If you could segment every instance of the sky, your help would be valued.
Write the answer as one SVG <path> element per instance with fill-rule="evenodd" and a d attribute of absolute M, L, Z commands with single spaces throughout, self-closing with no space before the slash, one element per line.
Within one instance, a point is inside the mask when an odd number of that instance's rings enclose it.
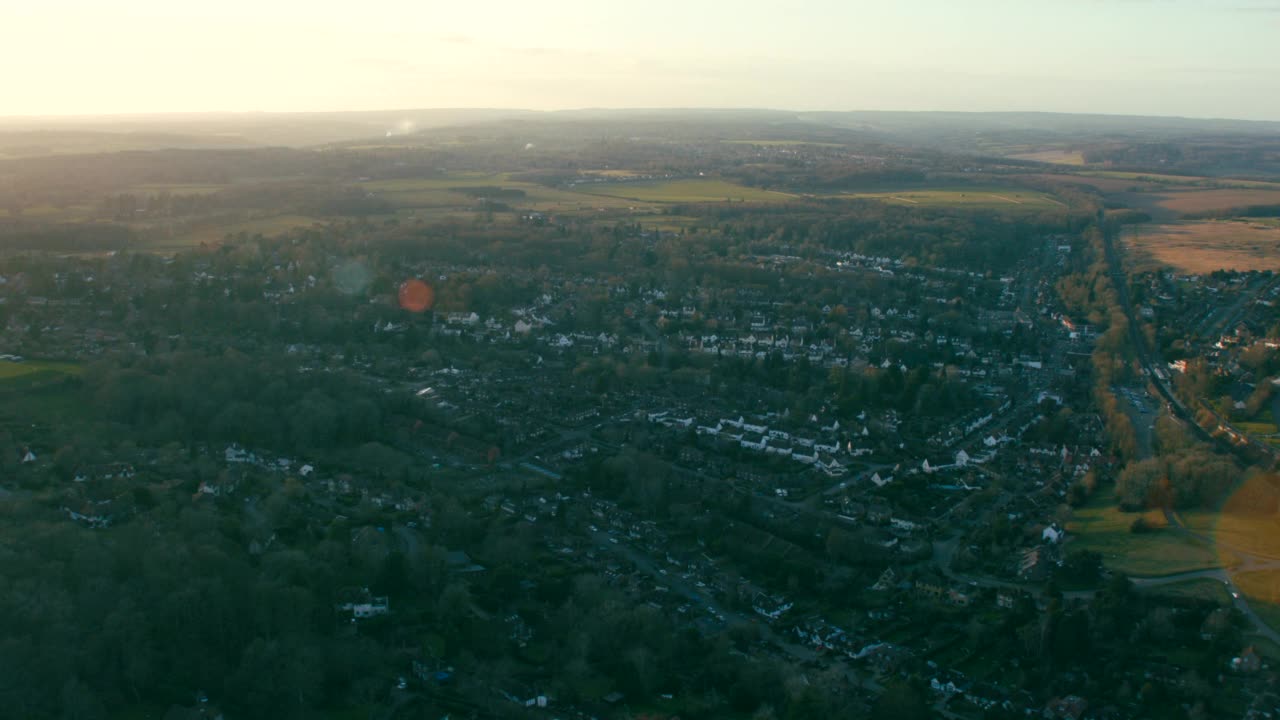
<path fill-rule="evenodd" d="M 647 0 L 641 4 L 604 0 L 216 0 L 6 0 L 0 3 L 0 61 L 6 69 L 0 91 L 0 116 L 227 111 L 309 111 L 481 107 L 549 110 L 594 107 L 741 107 L 816 110 L 1052 111 L 1280 120 L 1280 0 L 795 0 Z"/>

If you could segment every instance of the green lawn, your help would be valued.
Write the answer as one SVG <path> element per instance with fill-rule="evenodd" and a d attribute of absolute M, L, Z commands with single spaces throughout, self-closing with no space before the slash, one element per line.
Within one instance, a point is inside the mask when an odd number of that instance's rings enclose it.
<path fill-rule="evenodd" d="M 902 205 L 996 209 L 1019 211 L 1039 211 L 1065 208 L 1066 205 L 1046 194 L 1019 188 L 989 186 L 985 187 L 967 187 L 912 189 L 872 192 L 852 192 L 826 196 L 828 197 L 871 199 Z"/>
<path fill-rule="evenodd" d="M 1280 431 L 1276 424 L 1267 422 L 1238 422 L 1234 424 L 1243 431 L 1252 435 L 1273 435 Z"/>
<path fill-rule="evenodd" d="M 1130 527 L 1139 514 L 1120 512 L 1116 505 L 1113 488 L 1096 493 L 1087 505 L 1074 511 L 1072 519 L 1067 528 L 1070 539 L 1070 549 L 1097 551 L 1102 557 L 1105 565 L 1113 571 L 1141 577 L 1156 577 L 1191 571 L 1235 565 L 1238 559 L 1226 551 L 1217 551 L 1190 537 L 1164 527 L 1163 515 L 1154 511 L 1144 515 L 1152 525 L 1163 529 L 1146 533 L 1132 533 Z"/>
<path fill-rule="evenodd" d="M 753 188 L 717 179 L 688 179 L 653 182 L 599 183 L 580 184 L 574 187 L 575 191 L 585 194 L 620 198 L 642 202 L 665 203 L 756 202 L 786 202 L 798 198 L 792 194 Z"/>

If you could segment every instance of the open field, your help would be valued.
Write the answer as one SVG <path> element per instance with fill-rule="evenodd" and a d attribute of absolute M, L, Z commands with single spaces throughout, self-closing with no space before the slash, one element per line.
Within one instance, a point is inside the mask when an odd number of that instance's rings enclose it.
<path fill-rule="evenodd" d="M 1082 170 L 1075 174 L 1080 176 L 1098 178 L 1106 178 L 1180 186 L 1226 189 L 1247 189 L 1280 190 L 1280 183 L 1232 178 L 1203 176 L 1175 175 L 1143 172 L 1092 170 Z"/>
<path fill-rule="evenodd" d="M 643 202 L 664 203 L 760 202 L 785 202 L 798 197 L 791 194 L 748 187 L 717 179 L 689 179 L 650 182 L 612 183 L 597 183 L 575 186 L 575 191 L 585 194 L 619 198 Z"/>
<path fill-rule="evenodd" d="M 461 174 L 444 178 L 374 181 L 361 184 L 365 189 L 380 196 L 398 208 L 475 209 L 479 199 L 464 192 L 470 188 L 498 188 L 523 192 L 524 196 L 501 200 L 515 207 L 546 212 L 574 212 L 604 209 L 634 209 L 637 203 L 633 200 L 576 190 L 563 190 L 529 182 L 513 181 L 505 174 Z M 616 187 L 616 183 L 602 183 L 593 187 Z"/>
<path fill-rule="evenodd" d="M 1169 267 L 1184 273 L 1203 274 L 1219 269 L 1260 270 L 1280 270 L 1280 229 L 1272 224 L 1233 220 L 1229 221 L 1207 221 L 1133 227 L 1124 235 L 1124 244 L 1134 254 L 1135 270 Z"/>
<path fill-rule="evenodd" d="M 1145 591 L 1151 594 L 1212 601 L 1221 605 L 1229 605 L 1232 599 L 1223 583 L 1218 580 L 1209 578 L 1199 578 L 1155 587 Z"/>
<path fill-rule="evenodd" d="M 1113 489 L 1097 492 L 1087 505 L 1074 511 L 1072 520 L 1067 526 L 1072 550 L 1089 550 L 1098 552 L 1109 569 L 1135 576 L 1157 577 L 1236 564 L 1237 559 L 1228 553 L 1221 553 L 1192 538 L 1165 529 L 1165 520 L 1161 512 L 1153 511 L 1142 514 L 1120 512 L 1116 505 Z M 1145 533 L 1132 533 L 1130 527 L 1139 516 L 1145 517 L 1150 525 L 1161 530 Z"/>
<path fill-rule="evenodd" d="M 1172 215 L 1226 210 L 1256 205 L 1267 205 L 1280 204 L 1280 189 L 1163 189 L 1152 192 L 1119 192 L 1112 198 L 1134 208 L 1146 211 L 1160 221 Z"/>
<path fill-rule="evenodd" d="M 75 222 L 89 219 L 93 214 L 94 208 L 84 205 L 80 205 L 64 207 L 56 207 L 47 205 L 24 208 L 17 216 L 29 219 L 37 219 L 52 222 Z M 0 218 L 13 217 L 13 213 L 7 209 L 0 207 Z"/>
<path fill-rule="evenodd" d="M 151 194 L 168 193 L 172 195 L 207 195 L 215 193 L 227 187 L 226 185 L 206 184 L 143 184 L 131 187 L 128 191 L 139 194 Z"/>
<path fill-rule="evenodd" d="M 171 241 L 154 243 L 154 249 L 190 247 L 202 243 L 214 244 L 222 242 L 227 235 L 235 235 L 243 232 L 251 236 L 259 234 L 268 237 L 281 234 L 297 228 L 308 227 L 321 221 L 314 218 L 297 215 L 281 215 L 272 217 L 235 222 L 200 228 L 177 236 Z"/>
<path fill-rule="evenodd" d="M 12 362 L 0 360 L 0 382 L 42 373 L 54 373 L 70 375 L 79 375 L 83 369 L 79 365 L 70 363 L 38 361 Z"/>
<path fill-rule="evenodd" d="M 1034 161 L 1057 164 L 1080 166 L 1085 164 L 1083 156 L 1080 152 L 1063 150 L 1045 150 L 1013 154 L 1006 156 L 1013 159 Z"/>
<path fill-rule="evenodd" d="M 956 187 L 950 188 L 916 189 L 892 191 L 845 193 L 827 197 L 870 199 L 898 204 L 943 207 L 984 208 L 1007 210 L 1038 211 L 1058 209 L 1066 206 L 1045 193 L 1010 187 Z"/>
<path fill-rule="evenodd" d="M 1249 514 L 1233 512 L 1228 509 L 1219 512 L 1199 511 L 1179 513 L 1181 522 L 1195 532 L 1210 537 L 1219 544 L 1258 557 L 1280 559 L 1280 515 L 1268 514 Z"/>

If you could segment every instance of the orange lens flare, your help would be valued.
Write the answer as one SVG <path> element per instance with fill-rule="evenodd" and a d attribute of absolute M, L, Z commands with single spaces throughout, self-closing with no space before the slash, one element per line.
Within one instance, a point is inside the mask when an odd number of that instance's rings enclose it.
<path fill-rule="evenodd" d="M 430 286 L 418 279 L 410 279 L 401 284 L 398 294 L 399 303 L 402 308 L 411 312 L 420 313 L 430 309 L 434 303 L 434 292 Z"/>

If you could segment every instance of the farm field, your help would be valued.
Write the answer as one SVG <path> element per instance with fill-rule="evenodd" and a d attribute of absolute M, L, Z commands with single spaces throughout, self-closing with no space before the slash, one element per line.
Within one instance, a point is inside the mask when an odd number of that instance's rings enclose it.
<path fill-rule="evenodd" d="M 1008 155 L 1009 158 L 1065 165 L 1081 166 L 1085 164 L 1083 154 L 1077 151 L 1057 150 L 1042 150 L 1030 152 L 1024 152 Z"/>
<path fill-rule="evenodd" d="M 1189 274 L 1204 274 L 1218 269 L 1261 270 L 1280 270 L 1280 228 L 1272 224 L 1238 220 L 1189 222 L 1135 227 L 1124 234 L 1124 244 L 1134 255 L 1136 270 L 1168 267 Z"/>
<path fill-rule="evenodd" d="M 1280 190 L 1280 183 L 1220 177 L 1163 174 L 1143 172 L 1094 170 L 1082 170 L 1074 174 L 1085 177 L 1117 179 L 1173 185 L 1225 189 L 1247 189 Z"/>
<path fill-rule="evenodd" d="M 230 186 L 213 184 L 142 184 L 130 188 L 129 192 L 140 194 L 147 194 L 168 193 L 172 195 L 206 195 L 213 194 Z"/>
<path fill-rule="evenodd" d="M 25 208 L 17 217 L 55 222 L 75 222 L 89 219 L 93 213 L 93 208 L 83 205 L 63 207 L 44 205 Z M 0 208 L 0 218 L 14 217 L 13 213 L 5 208 Z"/>
<path fill-rule="evenodd" d="M 525 195 L 502 201 L 520 208 L 545 212 L 564 212 L 593 211 L 601 209 L 634 209 L 637 203 L 624 198 L 613 197 L 575 190 L 571 191 L 548 187 L 541 184 L 510 180 L 508 174 L 462 174 L 444 178 L 374 181 L 361 184 L 366 190 L 381 196 L 398 208 L 475 208 L 478 198 L 467 193 L 466 189 L 495 188 L 520 191 Z M 615 187 L 615 183 L 603 183 L 599 186 Z"/>
<path fill-rule="evenodd" d="M 1064 183 L 1089 186 L 1103 193 L 1117 193 L 1127 191 L 1141 184 L 1132 180 L 1110 177 L 1100 177 L 1083 173 L 1073 173 L 1061 172 L 1013 176 L 1017 179 L 1060 182 Z"/>
<path fill-rule="evenodd" d="M 785 202 L 798 197 L 788 193 L 763 190 L 716 179 L 688 179 L 650 182 L 610 183 L 596 183 L 575 186 L 574 190 L 579 193 L 645 202 L 664 203 L 759 202 Z"/>
<path fill-rule="evenodd" d="M 159 241 L 152 244 L 151 249 L 157 250 L 189 247 L 203 243 L 214 244 L 222 242 L 226 236 L 241 233 L 252 235 L 260 234 L 267 237 L 281 234 L 297 228 L 308 227 L 321 221 L 314 218 L 297 215 L 281 215 L 277 216 L 222 224 L 199 228 L 179 235 L 168 241 Z"/>
<path fill-rule="evenodd" d="M 1071 550 L 1089 550 L 1098 552 L 1110 570 L 1136 576 L 1156 577 L 1233 565 L 1238 561 L 1233 555 L 1217 551 L 1194 539 L 1165 529 L 1165 519 L 1159 511 L 1143 513 L 1123 513 L 1117 508 L 1113 490 L 1100 491 L 1083 507 L 1075 510 L 1067 528 Z M 1132 533 L 1130 527 L 1140 515 L 1157 531 L 1145 533 Z"/>
<path fill-rule="evenodd" d="M 896 204 L 947 207 L 988 208 L 1007 210 L 1040 211 L 1064 208 L 1064 204 L 1043 193 L 1022 189 L 1006 187 L 959 187 L 955 188 L 920 189 L 874 192 L 845 193 L 828 197 L 872 199 Z"/>
<path fill-rule="evenodd" d="M 1127 192 L 1119 194 L 1115 198 L 1134 208 L 1145 210 L 1158 218 L 1167 217 L 1171 214 L 1184 214 L 1226 210 L 1248 206 L 1280 204 L 1280 188 L 1274 189 L 1245 188 L 1237 189 L 1173 189 L 1136 193 Z"/>

